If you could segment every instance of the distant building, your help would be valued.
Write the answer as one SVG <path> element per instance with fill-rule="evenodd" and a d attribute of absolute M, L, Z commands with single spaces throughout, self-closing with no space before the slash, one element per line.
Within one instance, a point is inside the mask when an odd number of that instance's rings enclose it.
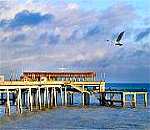
<path fill-rule="evenodd" d="M 0 75 L 0 82 L 4 81 L 4 75 Z"/>
<path fill-rule="evenodd" d="M 23 74 L 20 78 L 21 80 L 26 81 L 40 81 L 44 80 L 45 82 L 45 80 L 58 81 L 94 81 L 96 77 L 96 73 L 92 71 L 88 72 L 90 71 L 86 71 L 84 72 L 23 72 Z"/>

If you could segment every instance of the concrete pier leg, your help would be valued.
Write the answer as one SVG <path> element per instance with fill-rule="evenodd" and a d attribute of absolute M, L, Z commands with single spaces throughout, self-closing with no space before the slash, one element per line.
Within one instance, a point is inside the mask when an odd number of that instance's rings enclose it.
<path fill-rule="evenodd" d="M 25 104 L 25 97 L 26 99 L 25 92 L 23 92 L 22 95 L 22 103 L 23 101 L 22 105 L 25 106 L 26 102 Z"/>
<path fill-rule="evenodd" d="M 86 105 L 85 104 L 85 100 L 84 91 L 82 94 L 82 106 Z"/>
<path fill-rule="evenodd" d="M 17 104 L 16 102 L 17 108 L 17 112 L 20 113 L 20 109 L 19 96 L 19 90 L 17 93 Z"/>
<path fill-rule="evenodd" d="M 48 86 L 46 89 L 46 94 L 47 102 L 47 106 L 49 109 L 50 104 L 49 91 Z"/>
<path fill-rule="evenodd" d="M 27 98 L 26 96 L 27 100 L 27 106 L 30 111 L 30 100 L 29 93 L 29 89 L 27 92 Z"/>
<path fill-rule="evenodd" d="M 73 96 L 73 92 L 71 95 L 71 105 L 73 105 L 74 100 Z"/>
<path fill-rule="evenodd" d="M 36 91 L 34 91 L 33 101 L 34 103 L 35 108 L 36 106 Z"/>
<path fill-rule="evenodd" d="M 110 99 L 111 103 L 110 101 L 110 106 L 113 106 L 114 104 L 114 100 L 113 102 L 114 98 L 114 93 L 110 93 Z"/>
<path fill-rule="evenodd" d="M 100 93 L 99 96 L 99 102 L 101 106 L 102 104 L 102 93 Z"/>
<path fill-rule="evenodd" d="M 31 112 L 33 110 L 32 97 L 32 91 L 30 87 L 29 90 L 29 107 Z"/>
<path fill-rule="evenodd" d="M 21 95 L 22 102 L 22 106 L 24 106 L 24 92 L 22 92 Z"/>
<path fill-rule="evenodd" d="M 85 98 L 84 93 L 83 91 L 82 94 L 82 106 L 86 105 L 85 104 Z M 84 86 L 83 84 L 82 89 L 84 91 Z"/>
<path fill-rule="evenodd" d="M 85 105 L 89 105 L 90 103 L 90 95 L 88 93 L 84 93 L 84 101 Z"/>
<path fill-rule="evenodd" d="M 44 88 L 44 108 L 46 105 L 46 88 Z"/>
<path fill-rule="evenodd" d="M 1 102 L 3 106 L 4 104 L 4 95 L 6 94 L 2 93 L 1 94 Z"/>
<path fill-rule="evenodd" d="M 2 100 L 3 95 L 4 94 L 0 93 L 0 105 L 3 105 L 3 98 Z"/>
<path fill-rule="evenodd" d="M 53 92 L 53 87 L 51 90 L 51 106 L 53 106 L 54 102 L 53 103 L 54 98 L 53 100 L 54 95 Z"/>
<path fill-rule="evenodd" d="M 102 104 L 103 106 L 107 105 L 106 98 L 106 93 L 104 91 L 102 94 Z"/>
<path fill-rule="evenodd" d="M 126 103 L 126 96 L 123 92 L 122 94 L 122 107 L 125 107 Z"/>
<path fill-rule="evenodd" d="M 13 93 L 13 105 L 15 105 L 15 100 L 16 96 L 15 98 L 15 93 Z"/>
<path fill-rule="evenodd" d="M 67 89 L 66 91 L 67 88 L 65 86 L 64 97 L 64 101 L 66 107 L 67 105 Z"/>
<path fill-rule="evenodd" d="M 132 96 L 132 107 L 136 107 L 136 94 L 135 92 Z"/>
<path fill-rule="evenodd" d="M 121 105 L 123 108 L 123 94 L 121 92 L 120 97 L 121 95 Z"/>
<path fill-rule="evenodd" d="M 38 98 L 38 89 L 36 89 L 35 99 L 36 101 L 35 100 L 36 104 L 34 105 L 36 105 L 36 109 L 38 109 L 38 101 L 39 103 Z"/>
<path fill-rule="evenodd" d="M 71 105 L 71 93 L 69 91 L 67 94 L 67 104 L 70 105 Z"/>
<path fill-rule="evenodd" d="M 57 104 L 57 99 L 56 88 L 54 86 L 53 90 L 54 88 L 54 105 L 56 108 Z"/>
<path fill-rule="evenodd" d="M 60 90 L 61 102 L 62 107 L 64 105 L 63 98 L 63 89 L 62 91 L 63 88 L 61 86 Z"/>
<path fill-rule="evenodd" d="M 10 103 L 9 94 L 9 90 L 7 88 L 7 99 L 6 110 L 6 114 L 10 115 Z"/>
<path fill-rule="evenodd" d="M 21 92 L 21 88 L 19 88 L 19 104 L 20 108 L 20 112 L 21 114 L 23 109 L 22 108 L 22 103 Z"/>
<path fill-rule="evenodd" d="M 27 108 L 28 106 L 28 92 L 26 92 L 25 95 L 25 104 Z"/>
<path fill-rule="evenodd" d="M 39 109 L 41 109 L 42 108 L 41 103 L 41 96 L 40 87 L 38 87 L 38 93 L 39 105 Z"/>
<path fill-rule="evenodd" d="M 147 102 L 148 96 L 147 98 L 147 93 L 145 93 L 144 96 L 144 102 L 145 108 L 147 106 Z"/>

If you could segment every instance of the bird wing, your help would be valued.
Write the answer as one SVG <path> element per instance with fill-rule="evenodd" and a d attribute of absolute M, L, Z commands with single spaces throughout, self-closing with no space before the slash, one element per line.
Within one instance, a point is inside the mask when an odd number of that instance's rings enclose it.
<path fill-rule="evenodd" d="M 116 41 L 117 42 L 119 42 L 122 38 L 125 31 L 124 31 L 120 33 Z"/>

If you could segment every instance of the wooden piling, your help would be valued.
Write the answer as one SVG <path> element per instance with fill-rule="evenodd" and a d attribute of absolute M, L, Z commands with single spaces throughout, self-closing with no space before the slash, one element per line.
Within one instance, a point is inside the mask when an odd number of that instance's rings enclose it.
<path fill-rule="evenodd" d="M 43 96 L 44 100 L 44 108 L 46 105 L 46 90 L 48 89 L 44 88 L 44 98 Z"/>
<path fill-rule="evenodd" d="M 132 104 L 132 107 L 136 107 L 136 93 L 132 94 L 132 102 L 131 100 Z"/>
<path fill-rule="evenodd" d="M 38 87 L 38 93 L 39 105 L 39 109 L 41 109 L 42 108 L 41 103 L 41 96 L 40 87 Z"/>
<path fill-rule="evenodd" d="M 122 96 L 122 106 L 125 107 L 126 103 L 126 96 L 123 91 Z"/>
<path fill-rule="evenodd" d="M 32 90 L 30 86 L 29 91 L 29 98 L 28 96 L 29 100 L 29 108 L 31 112 L 33 110 L 32 97 Z"/>
<path fill-rule="evenodd" d="M 73 93 L 71 93 L 71 105 L 73 105 L 74 100 Z"/>
<path fill-rule="evenodd" d="M 67 89 L 65 85 L 64 97 L 64 102 L 66 107 L 67 105 L 67 90 L 65 89 Z"/>
<path fill-rule="evenodd" d="M 85 104 L 84 100 L 85 102 L 84 95 L 84 85 L 82 85 L 82 92 L 83 90 L 82 95 L 82 106 L 86 105 Z"/>
<path fill-rule="evenodd" d="M 53 90 L 54 88 L 54 105 L 56 108 L 57 104 L 57 99 L 56 88 L 54 86 Z"/>
<path fill-rule="evenodd" d="M 35 101 L 36 109 L 40 108 L 39 107 L 39 103 L 38 94 L 38 89 L 36 89 L 35 97 Z"/>
<path fill-rule="evenodd" d="M 50 98 L 49 94 L 49 90 L 47 86 L 46 91 L 46 95 L 47 101 L 47 105 L 48 109 L 50 105 L 50 99 L 48 98 Z"/>
<path fill-rule="evenodd" d="M 147 94 L 148 96 L 147 92 L 145 92 L 144 97 L 144 104 L 146 108 L 147 104 L 147 97 L 148 99 Z"/>
<path fill-rule="evenodd" d="M 53 92 L 53 88 L 51 88 L 51 106 L 53 106 L 54 101 L 53 103 L 54 98 L 53 100 L 54 95 Z"/>
<path fill-rule="evenodd" d="M 21 92 L 21 88 L 19 88 L 19 106 L 20 112 L 21 114 L 23 109 L 22 108 L 22 103 Z"/>
<path fill-rule="evenodd" d="M 6 111 L 6 114 L 10 115 L 10 103 L 9 94 L 9 90 L 7 88 L 7 98 L 6 109 L 5 107 Z"/>
<path fill-rule="evenodd" d="M 62 107 L 64 105 L 63 98 L 63 88 L 61 86 L 60 91 L 61 103 Z"/>

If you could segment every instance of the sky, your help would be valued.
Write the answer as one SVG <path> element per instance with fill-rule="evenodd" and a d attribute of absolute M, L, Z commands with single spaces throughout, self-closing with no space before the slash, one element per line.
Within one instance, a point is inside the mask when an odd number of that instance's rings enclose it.
<path fill-rule="evenodd" d="M 4 74 L 6 79 L 15 78 L 13 79 L 19 78 L 23 71 L 60 71 L 60 68 L 65 68 L 65 71 L 97 71 L 97 80 L 105 79 L 108 82 L 121 82 L 144 83 L 150 83 L 150 15 L 149 0 L 0 0 L 0 74 Z M 115 46 L 113 42 L 107 42 L 107 40 L 114 42 L 118 34 L 123 31 L 126 31 L 121 41 L 124 45 L 120 47 Z"/>

